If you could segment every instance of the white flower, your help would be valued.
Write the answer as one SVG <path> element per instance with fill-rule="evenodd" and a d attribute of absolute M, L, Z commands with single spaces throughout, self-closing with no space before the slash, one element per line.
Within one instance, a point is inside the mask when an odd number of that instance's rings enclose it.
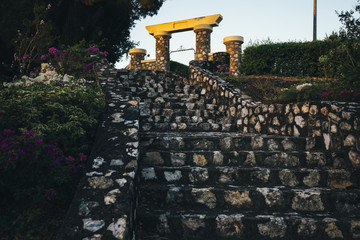
<path fill-rule="evenodd" d="M 296 90 L 299 91 L 301 91 L 304 87 L 311 86 L 313 85 L 310 83 L 303 83 L 305 84 L 298 85 L 296 86 Z"/>
<path fill-rule="evenodd" d="M 53 82 L 60 82 L 60 81 L 65 83 L 64 86 L 68 86 L 86 82 L 86 80 L 84 79 L 80 79 L 76 81 L 74 77 L 70 75 L 65 74 L 64 76 L 59 74 L 54 70 L 50 70 L 48 71 L 39 73 L 39 75 L 38 76 L 34 78 L 26 76 L 25 75 L 21 77 L 21 80 L 11 83 L 4 82 L 3 85 L 4 87 L 8 87 L 24 85 L 28 86 L 33 84 L 36 83 L 51 84 Z M 86 88 L 85 85 L 84 88 Z"/>

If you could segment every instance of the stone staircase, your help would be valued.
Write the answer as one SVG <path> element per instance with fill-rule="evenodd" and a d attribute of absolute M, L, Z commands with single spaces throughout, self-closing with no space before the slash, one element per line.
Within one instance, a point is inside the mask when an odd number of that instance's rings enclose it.
<path fill-rule="evenodd" d="M 63 225 L 55 239 L 60 240 L 92 240 L 119 239 L 123 240 L 168 239 L 331 239 L 360 239 L 360 105 L 355 103 L 315 102 L 279 104 L 264 104 L 252 101 L 209 70 L 214 63 L 203 61 L 190 61 L 189 79 L 167 72 L 128 70 L 118 70 L 111 67 L 105 59 L 95 66 L 99 82 L 106 97 L 106 105 L 84 175 L 77 188 L 77 192 L 69 209 Z"/>
<path fill-rule="evenodd" d="M 225 118 L 224 112 L 214 109 L 214 102 L 198 89 L 190 87 L 187 80 L 172 74 L 147 71 L 139 71 L 122 83 L 124 88 L 131 96 L 140 98 L 140 150 L 138 176 L 137 239 L 355 239 L 360 238 L 360 175 L 359 171 L 353 168 L 351 162 L 338 161 L 339 153 L 327 151 L 321 138 L 299 137 L 235 133 L 236 123 Z M 121 80 L 128 72 L 119 71 L 118 76 Z"/>
<path fill-rule="evenodd" d="M 303 138 L 250 135 L 244 136 L 233 133 L 200 133 L 151 133 L 143 135 L 141 147 L 140 194 L 138 213 L 140 225 L 139 239 L 237 239 L 264 239 L 268 238 L 281 239 L 299 239 L 312 237 L 316 239 L 328 239 L 337 238 L 352 239 L 350 233 L 360 226 L 356 225 L 359 214 L 359 190 L 353 187 L 359 184 L 359 173 L 348 169 L 330 169 L 331 159 L 322 152 L 322 146 L 315 141 Z"/>

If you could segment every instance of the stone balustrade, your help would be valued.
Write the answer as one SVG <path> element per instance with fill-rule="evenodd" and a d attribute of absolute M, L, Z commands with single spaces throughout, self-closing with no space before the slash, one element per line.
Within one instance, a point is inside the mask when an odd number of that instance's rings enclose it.
<path fill-rule="evenodd" d="M 229 63 L 230 74 L 237 76 L 240 74 L 240 66 L 241 50 L 241 46 L 244 41 L 243 37 L 241 36 L 227 36 L 229 37 L 225 37 L 223 41 L 226 46 L 226 52 L 230 54 L 230 65 Z"/>
<path fill-rule="evenodd" d="M 142 59 L 143 61 L 146 54 L 146 50 L 144 49 L 138 48 L 134 48 L 129 50 L 129 53 L 131 57 L 130 64 L 130 69 L 142 69 Z"/>
<path fill-rule="evenodd" d="M 141 69 L 148 70 L 157 70 L 156 59 L 150 59 L 148 60 L 142 60 L 141 63 Z"/>
<path fill-rule="evenodd" d="M 156 70 L 165 71 L 165 70 L 169 71 L 170 69 L 170 52 L 169 54 L 170 48 L 170 43 L 171 33 L 164 31 L 160 31 L 153 34 L 156 40 Z"/>
<path fill-rule="evenodd" d="M 214 59 L 208 61 L 213 61 L 217 63 L 228 65 L 230 65 L 230 54 L 227 52 L 216 52 L 212 54 L 213 58 Z"/>
<path fill-rule="evenodd" d="M 341 165 L 350 160 L 354 168 L 360 168 L 360 150 L 359 146 L 360 138 L 360 108 L 359 104 L 331 102 L 311 102 L 280 104 L 264 104 L 259 102 L 255 102 L 242 96 L 241 91 L 230 86 L 223 80 L 205 68 L 213 68 L 209 62 L 199 61 L 192 61 L 190 64 L 190 75 L 189 80 L 191 85 L 200 89 L 202 93 L 212 100 L 215 111 L 224 114 L 223 122 L 229 124 L 236 125 L 237 131 L 241 133 L 255 133 L 288 136 L 296 136 L 320 138 L 329 152 L 341 152 L 347 154 L 341 154 L 336 157 L 337 161 L 332 164 L 336 165 Z"/>
<path fill-rule="evenodd" d="M 116 69 L 111 68 L 107 62 L 105 61 L 96 65 L 97 74 L 102 88 L 106 96 L 106 107 L 104 111 L 103 118 L 99 125 L 96 137 L 86 170 L 85 175 L 79 183 L 77 192 L 64 221 L 64 225 L 55 239 L 60 240 L 71 240 L 118 239 L 122 240 L 129 239 L 134 239 L 135 233 L 135 215 L 137 191 L 135 182 L 138 160 L 138 152 L 139 106 L 138 101 L 130 96 L 131 94 L 125 91 L 123 85 L 117 82 L 116 75 L 119 74 L 125 79 L 131 78 L 128 70 L 125 70 L 123 77 Z"/>
<path fill-rule="evenodd" d="M 208 60 L 208 55 L 210 52 L 210 35 L 212 31 L 212 27 L 210 25 L 204 24 L 200 24 L 202 25 L 197 25 L 194 27 L 194 31 L 196 34 L 196 49 L 195 60 Z"/>

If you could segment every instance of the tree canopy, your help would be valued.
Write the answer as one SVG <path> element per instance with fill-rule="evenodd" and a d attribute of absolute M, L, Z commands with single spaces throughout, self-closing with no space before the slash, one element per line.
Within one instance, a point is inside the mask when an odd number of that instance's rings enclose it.
<path fill-rule="evenodd" d="M 135 43 L 129 39 L 130 31 L 134 26 L 136 21 L 147 16 L 151 16 L 155 15 L 165 0 L 15 0 L 9 1 L 1 0 L 0 9 L 0 66 L 1 76 L 6 75 L 6 71 L 10 69 L 14 56 L 21 43 L 24 45 L 35 44 L 35 40 L 39 40 L 36 51 L 41 51 L 53 45 L 73 45 L 84 39 L 88 42 L 98 43 L 102 44 L 102 49 L 109 53 L 108 59 L 111 63 L 115 63 L 119 58 L 131 48 L 135 46 Z M 44 36 L 40 40 L 37 32 L 41 32 Z M 29 40 L 24 41 L 25 37 Z"/>
<path fill-rule="evenodd" d="M 343 26 L 340 30 L 340 35 L 348 39 L 359 39 L 360 37 L 360 20 L 359 16 L 356 18 L 355 14 L 359 15 L 360 14 L 360 0 L 358 0 L 358 4 L 354 7 L 354 9 L 347 11 L 341 11 L 339 14 L 337 11 L 338 18 L 339 16 L 339 20 L 343 25 Z"/>

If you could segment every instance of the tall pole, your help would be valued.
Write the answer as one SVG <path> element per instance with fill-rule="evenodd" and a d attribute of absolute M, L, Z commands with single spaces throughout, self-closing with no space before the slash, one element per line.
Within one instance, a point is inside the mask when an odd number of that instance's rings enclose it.
<path fill-rule="evenodd" d="M 317 39 L 317 0 L 314 0 L 313 19 L 313 41 L 316 41 Z"/>

